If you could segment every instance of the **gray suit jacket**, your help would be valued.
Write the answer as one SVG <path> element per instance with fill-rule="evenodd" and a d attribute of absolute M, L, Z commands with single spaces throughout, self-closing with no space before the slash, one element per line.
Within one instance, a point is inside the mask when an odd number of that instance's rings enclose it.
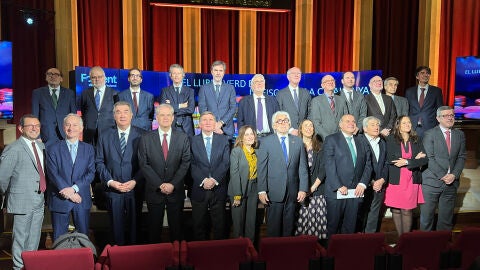
<path fill-rule="evenodd" d="M 245 194 L 249 179 L 249 165 L 244 153 L 242 147 L 236 147 L 232 149 L 230 156 L 230 179 L 228 187 L 228 195 L 233 198 L 235 196 L 239 195 L 243 196 Z"/>
<path fill-rule="evenodd" d="M 394 95 L 393 100 L 396 108 L 397 118 L 398 116 L 407 115 L 408 117 L 409 109 L 409 105 L 408 100 L 404 97 Z"/>
<path fill-rule="evenodd" d="M 316 133 L 320 135 L 323 141 L 329 135 L 334 133 L 339 130 L 339 122 L 341 118 L 344 114 L 348 114 L 348 109 L 345 98 L 341 96 L 334 95 L 335 107 L 335 113 L 330 109 L 330 105 L 325 94 L 323 94 L 312 99 L 311 106 L 309 112 L 309 118 L 314 124 Z"/>
<path fill-rule="evenodd" d="M 288 164 L 286 164 L 281 144 L 276 133 L 264 138 L 261 142 L 257 154 L 258 160 L 257 177 L 258 183 L 257 187 L 259 192 L 263 191 L 267 192 L 269 199 L 274 202 L 280 202 L 284 201 L 288 189 L 288 194 L 296 194 L 300 191 L 308 192 L 308 185 L 309 179 L 308 166 L 305 149 L 303 145 L 303 141 L 297 136 L 289 135 L 288 144 Z"/>
<path fill-rule="evenodd" d="M 348 113 L 353 115 L 355 118 L 357 126 L 362 133 L 363 131 L 363 127 L 362 129 L 363 123 L 362 124 L 363 119 L 367 116 L 367 105 L 365 101 L 364 96 L 363 94 L 357 91 L 352 91 L 353 95 L 352 100 L 353 98 L 353 104 L 350 104 L 347 100 L 347 102 Z M 347 97 L 345 94 L 344 90 L 342 89 L 339 93 L 338 95 L 344 97 L 346 101 Z"/>
<path fill-rule="evenodd" d="M 297 129 L 298 129 L 299 125 L 302 120 L 307 119 L 309 111 L 310 104 L 312 99 L 310 94 L 307 89 L 298 87 L 298 92 L 299 105 L 298 109 L 294 102 L 293 97 L 290 91 L 288 86 L 282 89 L 278 92 L 276 97 L 279 104 L 280 110 L 288 112 L 290 116 L 291 122 L 291 127 Z"/>
<path fill-rule="evenodd" d="M 5 148 L 1 156 L 0 169 L 0 192 L 6 195 L 7 211 L 14 214 L 25 214 L 31 212 L 34 206 L 38 206 L 40 202 L 44 201 L 44 194 L 38 192 L 40 178 L 35 158 L 29 147 L 22 137 L 21 137 Z M 42 150 L 39 155 L 43 153 L 45 149 L 43 143 L 38 143 L 39 148 Z M 44 154 L 44 165 L 46 159 Z"/>
<path fill-rule="evenodd" d="M 441 187 L 444 182 L 439 179 L 447 174 L 449 167 L 450 169 L 450 173 L 454 174 L 456 179 L 453 183 L 453 185 L 458 188 L 460 176 L 465 164 L 466 155 L 465 138 L 464 132 L 456 129 L 451 129 L 451 150 L 449 155 L 446 142 L 439 125 L 424 133 L 423 143 L 428 159 L 428 168 L 422 173 L 423 184 L 435 187 Z"/>

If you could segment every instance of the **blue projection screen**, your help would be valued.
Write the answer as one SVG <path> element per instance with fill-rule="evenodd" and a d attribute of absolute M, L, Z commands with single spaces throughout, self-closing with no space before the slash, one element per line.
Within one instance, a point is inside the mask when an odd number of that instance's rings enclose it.
<path fill-rule="evenodd" d="M 13 102 L 12 69 L 12 43 L 8 41 L 0 41 L 0 97 L 0 119 L 13 119 Z"/>
<path fill-rule="evenodd" d="M 457 120 L 480 120 L 480 56 L 469 56 L 465 57 L 456 57 L 455 95 L 454 102 L 455 110 L 455 115 Z"/>

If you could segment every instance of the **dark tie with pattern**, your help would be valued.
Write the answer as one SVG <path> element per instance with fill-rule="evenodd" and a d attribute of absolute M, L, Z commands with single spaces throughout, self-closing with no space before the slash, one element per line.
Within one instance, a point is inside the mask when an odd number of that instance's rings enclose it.
<path fill-rule="evenodd" d="M 261 98 L 257 98 L 257 113 L 256 126 L 258 131 L 261 132 L 263 131 L 263 106 L 261 100 Z"/>
<path fill-rule="evenodd" d="M 335 110 L 335 105 L 334 98 L 335 97 L 332 96 L 328 97 L 330 100 L 330 107 L 333 113 Z"/>
<path fill-rule="evenodd" d="M 100 108 L 100 90 L 98 89 L 97 88 L 95 96 L 94 99 L 95 97 L 95 103 L 98 111 Z"/>
<path fill-rule="evenodd" d="M 121 135 L 120 140 L 120 144 L 121 150 L 122 156 L 124 152 L 126 147 L 126 141 L 125 137 L 126 133 L 125 132 L 121 132 L 120 135 Z"/>
<path fill-rule="evenodd" d="M 208 159 L 210 163 L 211 151 L 211 137 L 206 137 L 205 139 L 207 140 L 206 145 L 205 144 L 206 148 L 207 157 Z"/>
<path fill-rule="evenodd" d="M 52 99 L 54 107 L 55 108 L 57 107 L 58 99 L 56 92 L 57 92 L 57 89 L 53 88 L 52 91 Z"/>
<path fill-rule="evenodd" d="M 162 149 L 165 161 L 166 159 L 167 161 L 168 153 L 168 148 L 167 135 L 169 135 L 165 133 L 163 134 Z"/>
<path fill-rule="evenodd" d="M 133 101 L 134 109 L 137 114 L 138 111 L 138 104 L 137 93 L 139 92 L 135 91 L 133 93 Z"/>
<path fill-rule="evenodd" d="M 32 142 L 32 145 L 37 166 L 40 178 L 39 189 L 41 192 L 45 192 L 46 188 L 46 180 L 44 172 L 37 150 L 35 143 L 36 142 Z"/>
<path fill-rule="evenodd" d="M 219 96 L 220 90 L 220 85 L 215 85 L 215 91 L 216 97 L 218 100 Z"/>

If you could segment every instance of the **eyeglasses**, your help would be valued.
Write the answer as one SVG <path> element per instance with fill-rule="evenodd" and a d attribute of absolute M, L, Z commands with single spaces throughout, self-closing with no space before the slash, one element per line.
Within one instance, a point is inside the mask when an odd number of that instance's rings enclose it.
<path fill-rule="evenodd" d="M 38 124 L 33 125 L 35 124 L 31 124 L 29 125 L 25 125 L 22 127 L 27 128 L 35 128 L 33 127 L 37 128 L 41 128 L 39 127 L 42 125 Z"/>
<path fill-rule="evenodd" d="M 142 75 L 140 74 L 130 74 L 130 77 L 135 78 L 142 78 Z"/>
<path fill-rule="evenodd" d="M 332 83 L 336 81 L 334 80 L 326 80 L 321 82 L 323 83 L 321 84 L 326 83 Z"/>
<path fill-rule="evenodd" d="M 441 117 L 446 118 L 454 118 L 455 115 L 453 114 L 444 114 L 446 115 L 441 115 Z"/>
<path fill-rule="evenodd" d="M 283 119 L 280 119 L 275 122 L 278 124 L 287 124 L 291 121 L 287 118 Z"/>
<path fill-rule="evenodd" d="M 265 80 L 257 80 L 252 82 L 254 83 L 254 84 L 265 83 Z"/>
<path fill-rule="evenodd" d="M 62 75 L 60 73 L 56 73 L 48 72 L 47 71 L 46 76 L 54 77 L 58 77 Z"/>
<path fill-rule="evenodd" d="M 103 78 L 105 76 L 101 75 L 99 76 L 90 76 L 90 79 L 93 80 L 99 80 Z"/>

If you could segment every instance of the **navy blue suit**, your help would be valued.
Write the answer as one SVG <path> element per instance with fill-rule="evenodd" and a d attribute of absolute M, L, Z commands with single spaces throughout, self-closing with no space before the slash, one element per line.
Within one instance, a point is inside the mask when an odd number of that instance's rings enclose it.
<path fill-rule="evenodd" d="M 65 133 L 63 129 L 63 121 L 66 115 L 70 113 L 76 113 L 77 109 L 76 107 L 75 94 L 73 90 L 62 87 L 59 90 L 56 109 L 53 104 L 53 100 L 48 85 L 34 90 L 32 94 L 32 114 L 37 116 L 42 126 L 40 137 L 47 147 L 57 141 L 65 139 Z"/>
<path fill-rule="evenodd" d="M 221 84 L 219 96 L 217 100 L 216 96 L 213 83 L 209 83 L 201 86 L 198 96 L 198 102 L 199 110 L 200 114 L 206 111 L 212 112 L 215 116 L 217 121 L 224 121 L 224 126 L 222 129 L 227 136 L 232 137 L 235 131 L 233 120 L 237 107 L 236 100 L 236 94 L 235 89 L 232 85 L 224 83 Z"/>
<path fill-rule="evenodd" d="M 358 209 L 361 199 L 337 199 L 337 190 L 345 185 L 348 189 L 355 189 L 359 183 L 363 183 L 367 187 L 371 179 L 371 172 L 372 168 L 371 161 L 371 152 L 369 147 L 358 137 L 354 136 L 356 152 L 356 163 L 354 164 L 350 150 L 346 139 L 341 131 L 326 137 L 323 147 L 326 173 L 325 188 L 325 193 L 327 204 L 327 229 L 329 237 L 339 231 L 342 233 L 353 233 L 355 229 Z M 343 217 L 343 224 L 340 223 Z"/>
<path fill-rule="evenodd" d="M 68 147 L 65 141 L 58 141 L 47 148 L 47 162 L 48 188 L 47 192 L 48 206 L 52 214 L 53 236 L 53 240 L 66 233 L 68 228 L 69 214 L 73 210 L 73 217 L 75 227 L 77 231 L 88 235 L 90 211 L 92 204 L 90 190 L 90 185 L 94 178 L 95 173 L 94 152 L 94 148 L 89 144 L 79 141 L 75 163 L 73 163 Z M 77 204 L 64 198 L 58 193 L 63 189 L 74 185 L 77 185 L 79 189 L 78 193 L 82 199 L 81 203 Z"/>
<path fill-rule="evenodd" d="M 192 215 L 194 227 L 195 240 L 203 240 L 207 239 L 207 212 L 209 207 L 210 209 L 214 238 L 219 239 L 224 238 L 225 216 L 225 205 L 227 193 L 227 175 L 229 171 L 230 153 L 228 137 L 223 135 L 213 134 L 210 161 L 208 159 L 203 137 L 202 133 L 191 138 L 191 150 L 192 154 L 191 171 L 193 182 L 191 198 L 192 204 Z M 201 185 L 203 180 L 209 177 L 213 178 L 219 183 L 211 190 L 206 190 Z"/>
<path fill-rule="evenodd" d="M 184 86 L 181 87 L 180 94 L 177 94 L 173 85 L 162 89 L 161 94 L 159 98 L 159 103 L 162 104 L 166 103 L 171 105 L 174 109 L 174 120 L 172 126 L 176 130 L 185 132 L 187 135 L 192 136 L 194 135 L 194 129 L 192 115 L 195 109 L 194 89 Z M 188 106 L 185 108 L 180 108 L 178 104 L 188 102 Z"/>
<path fill-rule="evenodd" d="M 97 109 L 94 94 L 95 88 L 90 88 L 82 92 L 81 97 L 81 105 L 82 117 L 84 124 L 83 141 L 95 146 L 101 133 L 106 130 L 111 129 L 115 127 L 115 122 L 113 116 L 113 104 L 118 101 L 118 93 L 116 90 L 106 87 L 104 93 L 102 103 L 99 110 Z"/>
<path fill-rule="evenodd" d="M 254 100 L 254 96 L 252 95 L 243 97 L 239 104 L 237 115 L 237 128 L 239 129 L 245 125 L 249 125 L 256 128 L 256 118 L 255 103 L 258 100 Z M 270 132 L 274 132 L 273 131 L 271 120 L 274 113 L 280 110 L 276 98 L 271 96 L 265 95 L 265 104 L 266 108 L 267 116 Z"/>
<path fill-rule="evenodd" d="M 152 130 L 152 121 L 154 114 L 154 96 L 150 93 L 144 90 L 140 90 L 137 97 L 138 99 L 138 112 L 134 108 L 132 96 L 130 89 L 126 89 L 118 94 L 118 101 L 125 101 L 130 103 L 132 110 L 133 114 L 132 125 L 140 128 L 144 130 L 148 131 Z"/>
<path fill-rule="evenodd" d="M 144 132 L 144 130 L 131 125 L 125 150 L 123 155 L 121 151 L 119 134 L 117 129 L 112 129 L 104 133 L 99 139 L 96 149 L 96 169 L 101 181 L 105 186 L 107 201 L 107 208 L 109 211 L 115 244 L 122 245 L 126 243 L 125 238 L 126 224 L 129 231 L 130 244 L 136 243 L 136 217 L 135 190 L 123 193 L 107 186 L 108 180 L 113 180 L 124 183 L 134 179 L 137 183 L 135 189 L 142 186 L 143 177 L 140 168 L 138 158 L 138 147 L 141 136 Z"/>
<path fill-rule="evenodd" d="M 436 126 L 437 124 L 436 115 L 436 111 L 439 107 L 443 106 L 443 99 L 442 90 L 436 86 L 428 85 L 428 90 L 425 96 L 424 102 L 421 108 L 419 104 L 418 91 L 418 85 L 408 88 L 405 93 L 405 98 L 407 98 L 409 105 L 409 114 L 413 129 L 416 131 L 419 136 L 423 136 L 424 132 Z M 418 126 L 419 119 L 421 119 L 422 126 Z"/>

